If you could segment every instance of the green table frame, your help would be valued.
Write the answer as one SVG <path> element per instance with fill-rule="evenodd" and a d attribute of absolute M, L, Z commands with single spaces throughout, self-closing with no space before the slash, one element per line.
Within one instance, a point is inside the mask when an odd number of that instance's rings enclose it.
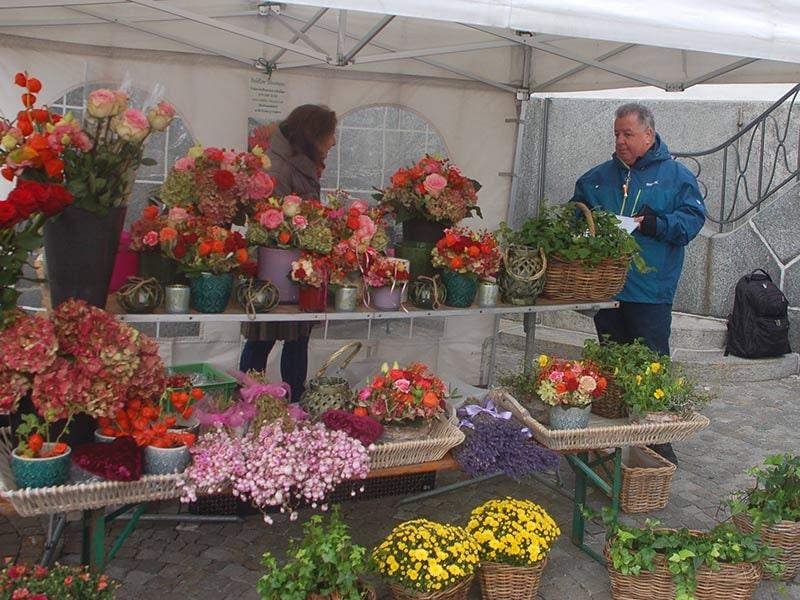
<path fill-rule="evenodd" d="M 573 499 L 573 516 L 571 538 L 572 543 L 602 565 L 606 564 L 604 557 L 586 545 L 585 540 L 585 519 L 584 510 L 586 506 L 587 489 L 589 483 L 600 489 L 605 495 L 610 496 L 613 519 L 617 518 L 620 508 L 620 494 L 622 482 L 622 450 L 618 446 L 613 453 L 603 453 L 597 458 L 589 460 L 589 452 L 578 452 L 574 454 L 566 454 L 565 458 L 575 473 L 575 491 Z M 604 470 L 611 480 L 610 484 L 594 471 L 595 466 Z M 613 461 L 613 468 L 609 470 L 609 463 Z"/>
<path fill-rule="evenodd" d="M 125 505 L 107 514 L 105 508 L 101 508 L 82 511 L 82 526 L 81 563 L 89 566 L 94 573 L 103 571 L 107 563 L 111 561 L 125 541 L 133 531 L 140 518 L 146 512 L 147 503 Z M 106 554 L 106 526 L 116 519 L 132 510 L 133 511 L 130 519 Z"/>

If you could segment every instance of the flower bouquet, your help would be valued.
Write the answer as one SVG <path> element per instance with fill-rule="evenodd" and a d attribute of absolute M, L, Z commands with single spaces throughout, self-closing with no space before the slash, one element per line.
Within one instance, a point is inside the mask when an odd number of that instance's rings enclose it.
<path fill-rule="evenodd" d="M 3 569 L 0 573 L 0 598 L 14 600 L 49 600 L 60 599 L 87 600 L 113 600 L 119 584 L 109 579 L 106 575 L 93 573 L 85 566 L 78 567 L 56 564 L 50 568 L 40 565 L 30 567 L 13 561 L 12 557 L 6 557 Z"/>
<path fill-rule="evenodd" d="M 522 600 L 534 600 L 552 543 L 561 533 L 556 523 L 542 507 L 528 500 L 508 498 L 491 500 L 473 510 L 466 528 L 480 546 L 481 565 L 479 569 L 482 597 L 488 600 L 497 600 L 508 597 L 508 592 L 513 589 L 513 597 Z"/>
<path fill-rule="evenodd" d="M 371 560 L 375 568 L 388 582 L 394 596 L 397 600 L 409 600 L 423 594 L 430 600 L 445 596 L 450 600 L 465 600 L 476 569 L 480 561 L 478 544 L 472 536 L 460 527 L 432 522 L 425 519 L 416 519 L 402 523 L 393 529 L 380 545 L 372 551 Z"/>
<path fill-rule="evenodd" d="M 0 174 L 9 181 L 17 180 L 15 187 L 4 201 L 0 202 L 0 329 L 7 325 L 20 294 L 14 287 L 22 275 L 22 270 L 28 259 L 28 253 L 41 247 L 43 225 L 48 218 L 56 215 L 73 202 L 73 197 L 63 185 L 64 152 L 67 147 L 75 146 L 79 151 L 86 152 L 91 147 L 88 137 L 75 123 L 71 116 L 65 118 L 46 109 L 36 107 L 36 95 L 42 88 L 40 80 L 18 72 L 14 82 L 25 90 L 22 96 L 23 108 L 12 121 L 0 116 Z"/>
<path fill-rule="evenodd" d="M 442 277 L 447 290 L 445 303 L 450 306 L 459 307 L 467 307 L 471 305 L 476 295 L 479 280 L 494 280 L 499 270 L 501 262 L 501 254 L 495 236 L 487 231 L 476 232 L 464 227 L 454 227 L 445 230 L 445 236 L 438 241 L 431 253 L 432 266 L 444 269 Z"/>
<path fill-rule="evenodd" d="M 587 426 L 592 400 L 601 397 L 608 383 L 594 364 L 589 361 L 567 360 L 540 355 L 538 360 L 539 372 L 536 385 L 536 391 L 542 401 L 550 407 L 550 427 L 556 429 L 580 428 Z"/>
<path fill-rule="evenodd" d="M 477 203 L 477 193 L 481 186 L 478 182 L 463 176 L 459 168 L 451 163 L 448 159 L 426 155 L 413 166 L 399 169 L 391 176 L 391 186 L 385 189 L 374 196 L 380 203 L 395 214 L 398 222 L 404 222 L 413 219 L 421 219 L 438 223 L 448 227 L 474 214 L 482 216 Z"/>
<path fill-rule="evenodd" d="M 307 502 L 314 508 L 321 504 L 323 510 L 328 509 L 324 499 L 341 481 L 365 478 L 369 471 L 369 457 L 365 448 L 360 442 L 339 431 L 328 431 L 322 423 L 306 427 L 299 425 L 285 429 L 283 422 L 275 422 L 261 428 L 259 432 L 250 431 L 241 438 L 221 428 L 202 435 L 192 449 L 193 461 L 184 473 L 179 485 L 182 489 L 181 502 L 194 502 L 199 491 L 211 493 L 218 492 L 230 486 L 234 494 L 262 510 L 278 505 L 283 513 L 289 511 L 291 521 L 297 518 L 296 508 L 300 502 Z M 272 519 L 265 513 L 264 522 L 271 523 Z"/>
<path fill-rule="evenodd" d="M 304 200 L 296 195 L 288 195 L 283 198 L 270 197 L 257 204 L 254 216 L 248 223 L 247 238 L 254 245 L 271 248 L 294 248 L 322 254 L 329 254 L 334 244 L 334 236 L 327 218 L 328 209 L 316 200 Z"/>
<path fill-rule="evenodd" d="M 270 166 L 270 160 L 258 145 L 250 153 L 212 147 L 204 148 L 198 145 L 191 148 L 186 156 L 177 160 L 160 190 L 160 199 L 169 207 L 195 208 L 196 212 L 214 225 L 229 226 L 241 213 L 252 214 L 256 208 L 257 203 L 268 198 L 273 191 L 274 181 L 264 170 Z"/>
<path fill-rule="evenodd" d="M 384 256 L 370 250 L 366 255 L 366 268 L 363 273 L 364 282 L 368 286 L 369 294 L 368 303 L 372 304 L 377 310 L 397 310 L 401 307 L 402 296 L 410 277 L 409 261 L 402 259 Z"/>
<path fill-rule="evenodd" d="M 327 290 L 330 274 L 330 260 L 325 256 L 303 253 L 298 260 L 292 262 L 289 279 L 300 287 L 299 296 L 299 305 L 301 310 L 308 312 L 324 312 L 327 304 Z"/>

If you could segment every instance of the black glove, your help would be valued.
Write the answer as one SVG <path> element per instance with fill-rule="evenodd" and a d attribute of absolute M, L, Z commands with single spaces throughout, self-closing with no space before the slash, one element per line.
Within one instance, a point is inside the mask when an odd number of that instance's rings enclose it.
<path fill-rule="evenodd" d="M 639 226 L 640 234 L 652 237 L 656 235 L 657 231 L 657 215 L 648 205 L 644 205 L 640 211 L 635 215 L 643 218 Z"/>

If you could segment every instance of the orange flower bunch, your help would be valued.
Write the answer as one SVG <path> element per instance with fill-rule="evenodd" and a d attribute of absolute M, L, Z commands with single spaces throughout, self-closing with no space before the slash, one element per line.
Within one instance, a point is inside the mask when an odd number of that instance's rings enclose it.
<path fill-rule="evenodd" d="M 420 418 L 430 419 L 443 412 L 446 407 L 447 389 L 442 380 L 431 373 L 426 365 L 419 363 L 412 363 L 402 370 L 396 362 L 391 368 L 384 362 L 380 374 L 371 379 L 367 386 L 358 393 L 354 414 L 361 416 L 371 416 L 381 421 L 408 421 Z"/>
<path fill-rule="evenodd" d="M 237 269 L 248 275 L 255 274 L 255 264 L 250 258 L 247 249 L 247 242 L 241 234 L 219 226 L 208 224 L 205 220 L 197 219 L 189 223 L 186 231 L 180 235 L 175 244 L 167 254 L 179 261 L 185 271 L 197 274 L 204 272 L 219 274 L 231 272 Z"/>
<path fill-rule="evenodd" d="M 446 230 L 443 238 L 438 241 L 431 254 L 433 266 L 457 272 L 473 274 L 482 279 L 495 277 L 500 268 L 501 260 L 501 254 L 497 240 L 493 234 L 487 231 L 476 232 L 464 227 L 455 227 Z"/>

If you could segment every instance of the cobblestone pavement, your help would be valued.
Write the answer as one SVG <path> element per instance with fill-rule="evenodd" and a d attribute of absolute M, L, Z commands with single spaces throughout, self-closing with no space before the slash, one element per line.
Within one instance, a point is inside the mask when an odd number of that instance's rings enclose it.
<path fill-rule="evenodd" d="M 281 517 L 270 527 L 255 515 L 233 523 L 186 523 L 142 521 L 109 566 L 107 573 L 122 582 L 121 599 L 176 599 L 257 598 L 254 586 L 260 575 L 260 555 L 267 548 L 281 556 L 291 535 L 297 536 L 308 513 L 304 512 L 294 524 Z M 681 464 L 673 481 L 670 502 L 665 510 L 651 514 L 667 525 L 704 529 L 726 516 L 718 509 L 720 499 L 727 493 L 750 483 L 743 470 L 762 461 L 770 453 L 800 450 L 800 378 L 794 377 L 785 380 L 720 386 L 720 398 L 705 411 L 711 419 L 710 428 L 675 446 Z M 357 542 L 371 548 L 398 522 L 419 516 L 463 525 L 471 508 L 488 499 L 507 495 L 530 498 L 546 507 L 560 524 L 564 535 L 556 542 L 539 591 L 542 600 L 606 600 L 611 598 L 607 571 L 572 545 L 568 539 L 571 517 L 570 501 L 533 478 L 518 483 L 506 478 L 496 478 L 487 482 L 477 483 L 437 496 L 401 505 L 398 496 L 344 503 L 342 512 Z M 39 519 L 0 518 L 0 553 L 35 560 L 41 554 L 42 524 Z M 771 582 L 762 583 L 754 596 L 757 600 L 778 599 L 800 600 L 800 580 L 784 586 Z M 60 559 L 64 563 L 78 563 L 80 547 L 80 530 L 74 521 L 67 528 Z M 600 525 L 589 522 L 587 532 L 590 543 L 599 550 L 604 536 Z M 440 486 L 464 480 L 457 471 L 439 474 L 436 484 Z M 573 482 L 570 470 L 562 459 L 564 490 L 570 490 Z M 173 513 L 180 509 L 176 502 L 159 504 L 158 512 Z M 374 579 L 380 598 L 388 598 L 387 589 Z M 602 501 L 597 493 L 590 493 L 589 501 L 598 507 Z M 513 354 L 500 355 L 501 363 L 511 364 Z M 479 598 L 477 582 L 469 598 Z M 642 521 L 646 516 L 625 517 L 629 520 Z M 117 523 L 113 528 L 116 534 L 125 523 Z"/>

